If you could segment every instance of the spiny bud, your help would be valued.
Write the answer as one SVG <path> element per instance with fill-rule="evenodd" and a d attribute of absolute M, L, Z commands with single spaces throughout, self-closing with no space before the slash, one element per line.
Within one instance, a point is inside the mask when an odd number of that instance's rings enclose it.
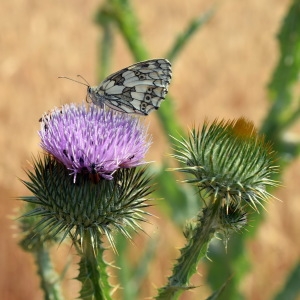
<path fill-rule="evenodd" d="M 242 118 L 241 119 L 226 122 L 224 121 L 215 121 L 209 126 L 206 121 L 201 131 L 193 128 L 188 139 L 178 140 L 179 144 L 175 157 L 184 165 L 178 171 L 192 174 L 195 178 L 185 181 L 191 183 L 195 183 L 199 189 L 214 199 L 223 199 L 223 203 L 228 209 L 232 203 L 237 204 L 242 206 L 247 203 L 253 208 L 257 210 L 257 205 L 263 205 L 262 202 L 266 201 L 271 195 L 265 190 L 269 186 L 278 186 L 277 182 L 271 179 L 272 175 L 278 170 L 274 164 L 275 156 L 269 143 L 265 142 L 264 138 L 258 135 L 252 123 Z"/>

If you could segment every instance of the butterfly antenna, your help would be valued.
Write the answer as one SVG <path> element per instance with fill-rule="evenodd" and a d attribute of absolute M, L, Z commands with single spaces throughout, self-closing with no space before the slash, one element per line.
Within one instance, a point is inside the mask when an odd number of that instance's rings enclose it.
<path fill-rule="evenodd" d="M 87 86 L 91 86 L 90 85 L 86 79 L 81 75 L 77 75 L 77 77 L 81 78 L 86 84 Z"/>
<path fill-rule="evenodd" d="M 62 78 L 70 80 L 80 84 L 84 85 L 88 87 L 90 86 L 89 83 L 80 75 L 76 75 L 79 77 L 85 81 L 86 82 L 82 82 L 65 76 L 60 76 L 57 78 Z"/>

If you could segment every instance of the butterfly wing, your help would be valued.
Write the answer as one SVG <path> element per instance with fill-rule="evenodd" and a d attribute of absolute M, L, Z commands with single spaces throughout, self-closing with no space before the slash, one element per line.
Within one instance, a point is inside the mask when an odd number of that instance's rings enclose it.
<path fill-rule="evenodd" d="M 94 104 L 101 106 L 104 104 L 115 110 L 127 113 L 135 113 L 143 115 L 147 115 L 153 110 L 159 108 L 160 104 L 164 99 L 168 91 L 168 86 L 170 83 L 172 76 L 171 65 L 169 61 L 165 59 L 152 59 L 154 60 L 143 61 L 123 69 L 109 76 L 97 87 L 89 87 L 88 92 L 89 96 Z"/>

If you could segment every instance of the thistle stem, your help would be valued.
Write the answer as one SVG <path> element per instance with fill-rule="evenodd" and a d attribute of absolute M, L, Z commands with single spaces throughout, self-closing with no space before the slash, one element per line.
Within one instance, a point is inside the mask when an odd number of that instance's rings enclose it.
<path fill-rule="evenodd" d="M 57 273 L 54 271 L 49 254 L 49 250 L 42 245 L 38 249 L 38 250 L 33 253 L 38 270 L 38 274 L 40 275 L 40 280 L 41 288 L 43 289 L 45 296 L 44 296 L 46 300 L 62 300 L 63 298 L 61 290 L 60 283 Z"/>
<path fill-rule="evenodd" d="M 101 287 L 100 282 L 100 276 L 99 267 L 96 254 L 93 245 L 92 235 L 90 231 L 89 230 L 85 230 L 83 234 L 82 251 L 82 263 L 83 261 L 86 269 L 86 279 L 89 279 L 89 284 L 91 285 L 93 292 L 93 296 L 92 294 L 91 299 L 100 300 L 105 300 L 104 294 Z M 84 281 L 83 284 L 85 284 Z"/>
<path fill-rule="evenodd" d="M 160 290 L 159 294 L 155 299 L 177 299 L 178 297 L 184 290 L 189 289 L 189 280 L 194 273 L 196 272 L 198 263 L 200 259 L 206 256 L 208 246 L 210 241 L 218 229 L 217 220 L 221 203 L 221 199 L 217 199 L 203 210 L 203 215 L 199 221 L 199 222 L 187 244 L 181 251 L 181 255 L 173 269 L 173 274 L 168 278 L 168 282 L 166 286 Z"/>

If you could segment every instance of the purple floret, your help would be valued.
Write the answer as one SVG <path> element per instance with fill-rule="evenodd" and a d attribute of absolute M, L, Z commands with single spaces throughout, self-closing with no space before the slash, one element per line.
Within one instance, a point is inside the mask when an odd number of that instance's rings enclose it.
<path fill-rule="evenodd" d="M 88 107 L 85 105 L 66 104 L 61 108 L 56 108 L 42 117 L 39 135 L 41 138 L 41 147 L 46 151 L 51 154 L 68 168 L 74 176 L 74 182 L 78 173 L 83 173 L 98 174 L 100 177 L 111 180 L 115 171 L 120 168 L 131 168 L 145 163 L 144 158 L 147 151 L 149 149 L 150 143 L 146 128 L 140 122 L 138 118 L 126 114 L 100 108 L 94 105 Z"/>

